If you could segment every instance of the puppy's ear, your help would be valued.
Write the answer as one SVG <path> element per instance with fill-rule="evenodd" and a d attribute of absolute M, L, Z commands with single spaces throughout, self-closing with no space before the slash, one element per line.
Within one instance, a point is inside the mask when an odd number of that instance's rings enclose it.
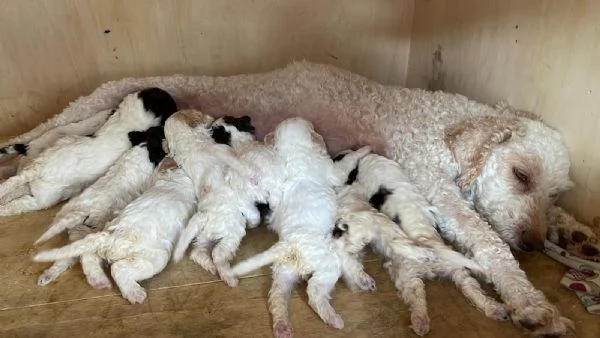
<path fill-rule="evenodd" d="M 312 142 L 315 144 L 318 144 L 321 149 L 326 149 L 326 144 L 323 138 L 320 134 L 313 130 L 311 130 L 310 133 Z"/>
<path fill-rule="evenodd" d="M 138 97 L 143 103 L 145 109 L 153 113 L 158 117 L 161 117 L 161 125 L 164 125 L 165 121 L 172 115 L 177 111 L 177 107 L 176 103 L 171 95 L 166 91 L 156 87 L 148 88 L 143 90 L 138 93 Z"/>
<path fill-rule="evenodd" d="M 459 175 L 456 182 L 463 192 L 468 190 L 480 173 L 492 150 L 497 145 L 506 142 L 516 133 L 520 130 L 521 125 L 518 118 L 514 117 L 482 116 L 463 120 L 447 128 L 445 131 L 444 141 L 452 153 L 455 161 L 459 166 Z"/>
<path fill-rule="evenodd" d="M 128 137 L 130 142 L 132 146 L 135 146 L 141 143 L 146 141 L 147 136 L 147 132 L 145 131 L 133 131 L 128 133 Z"/>

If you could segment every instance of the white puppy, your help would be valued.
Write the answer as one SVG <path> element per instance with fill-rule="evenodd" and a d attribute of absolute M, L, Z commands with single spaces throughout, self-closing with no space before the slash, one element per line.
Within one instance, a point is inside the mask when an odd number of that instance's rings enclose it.
<path fill-rule="evenodd" d="M 324 141 L 320 135 L 315 132 L 311 123 L 299 118 L 290 118 L 278 125 L 273 133 L 265 138 L 267 144 L 272 142 L 276 154 L 282 158 L 286 167 L 286 176 L 281 201 L 274 211 L 270 227 L 278 233 L 280 241 L 268 250 L 234 266 L 231 271 L 234 276 L 243 275 L 262 266 L 273 263 L 273 282 L 269 295 L 269 310 L 273 316 L 274 334 L 278 337 L 288 337 L 292 335 L 288 312 L 289 295 L 300 278 L 308 279 L 308 289 L 309 304 L 325 323 L 339 329 L 343 328 L 343 320 L 335 311 L 329 302 L 329 296 L 344 269 L 347 273 L 347 277 L 356 280 L 355 284 L 369 290 L 374 289 L 374 282 L 361 268 L 358 272 L 344 263 L 354 261 L 344 253 L 336 250 L 331 234 L 336 214 L 336 198 L 333 186 L 344 184 L 345 176 L 342 171 L 336 168 L 327 154 Z"/>
<path fill-rule="evenodd" d="M 53 222 L 46 231 L 34 244 L 46 241 L 63 231 L 68 230 L 70 242 L 81 239 L 90 233 L 101 231 L 107 222 L 111 220 L 128 204 L 136 198 L 149 186 L 154 168 L 161 161 L 165 154 L 162 145 L 165 136 L 161 126 L 149 128 L 146 132 L 130 132 L 129 137 L 134 147 L 123 154 L 109 169 L 107 173 L 77 196 L 68 201 L 56 215 Z M 95 255 L 85 254 L 81 256 L 82 269 L 90 285 L 96 288 L 107 288 L 112 285 L 101 269 L 99 258 Z M 68 258 L 63 260 L 58 260 L 38 278 L 38 285 L 47 285 L 76 262 L 76 258 Z"/>
<path fill-rule="evenodd" d="M 84 120 L 56 127 L 47 131 L 38 137 L 27 143 L 19 143 L 8 145 L 0 149 L 0 160 L 9 157 L 18 156 L 18 159 L 11 164 L 0 167 L 0 179 L 12 176 L 23 168 L 46 149 L 54 145 L 61 138 L 67 136 L 86 136 L 94 134 L 107 120 L 116 110 L 114 109 L 109 109 L 101 111 L 89 118 Z"/>
<path fill-rule="evenodd" d="M 243 152 L 240 160 L 256 164 L 260 176 L 265 178 L 257 185 L 249 184 L 247 179 L 234 170 L 218 167 L 213 169 L 203 187 L 204 194 L 198 197 L 197 213 L 193 216 L 187 226 L 182 232 L 173 254 L 174 261 L 179 261 L 192 240 L 193 248 L 189 258 L 213 274 L 218 274 L 229 286 L 236 286 L 239 281 L 230 274 L 230 261 L 233 257 L 246 233 L 245 228 L 257 226 L 261 220 L 259 206 L 269 204 L 265 185 L 276 187 L 283 182 L 283 168 L 277 168 L 274 153 L 254 139 L 254 129 L 248 116 L 238 118 L 226 116 L 215 121 L 212 125 L 212 137 L 215 142 L 230 146 L 239 154 Z"/>
<path fill-rule="evenodd" d="M 169 115 L 176 111 L 176 104 L 168 93 L 158 88 L 150 88 L 127 96 L 119 106 L 117 110 L 93 136 L 88 137 L 82 136 L 64 137 L 36 158 L 23 170 L 0 185 L 0 217 L 44 209 L 73 196 L 104 174 L 108 169 L 131 145 L 127 134 L 132 131 L 142 131 L 160 124 Z"/>
<path fill-rule="evenodd" d="M 145 300 L 147 293 L 137 282 L 154 276 L 165 268 L 170 258 L 173 246 L 178 234 L 193 212 L 196 201 L 192 182 L 182 169 L 181 170 L 171 158 L 165 158 L 155 171 L 156 177 L 155 183 L 139 197 L 125 207 L 122 213 L 107 225 L 105 230 L 87 236 L 62 248 L 49 250 L 38 254 L 34 257 L 34 261 L 52 261 L 90 254 L 95 254 L 111 263 L 111 273 L 124 298 L 133 303 L 141 303 Z"/>
<path fill-rule="evenodd" d="M 457 252 L 446 246 L 434 228 L 435 220 L 433 214 L 434 210 L 410 182 L 398 163 L 379 155 L 370 154 L 357 160 L 353 169 L 349 170 L 349 161 L 339 161 L 338 167 L 345 169 L 348 174 L 348 185 L 340 190 L 338 196 L 338 219 L 333 236 L 338 238 L 337 243 L 356 256 L 368 243 L 388 260 L 385 265 L 401 296 L 410 309 L 412 328 L 419 335 L 423 335 L 429 331 L 429 320 L 426 303 L 423 278 L 451 278 L 459 289 L 472 304 L 491 318 L 499 320 L 508 320 L 508 313 L 504 306 L 486 295 L 478 283 L 465 268 L 475 272 L 481 272 L 481 267 Z M 419 246 L 432 248 L 436 258 L 427 263 L 416 262 L 397 250 L 398 246 L 407 246 L 404 232 L 412 241 L 414 250 Z M 335 158 L 340 159 L 343 154 Z"/>

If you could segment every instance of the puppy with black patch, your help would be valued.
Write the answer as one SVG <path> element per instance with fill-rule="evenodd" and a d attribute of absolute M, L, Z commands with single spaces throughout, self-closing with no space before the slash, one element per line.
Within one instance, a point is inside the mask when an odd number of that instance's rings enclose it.
<path fill-rule="evenodd" d="M 61 260 L 86 255 L 95 255 L 111 264 L 111 275 L 119 288 L 123 297 L 132 303 L 141 303 L 146 299 L 147 293 L 138 283 L 159 273 L 166 267 L 170 258 L 174 243 L 181 229 L 193 213 L 196 201 L 193 183 L 187 175 L 171 158 L 165 157 L 154 172 L 152 186 L 127 206 L 103 231 L 91 234 L 64 247 L 41 252 L 34 257 L 35 261 L 41 262 Z"/>
<path fill-rule="evenodd" d="M 277 204 L 277 199 L 272 197 L 268 192 L 282 184 L 284 179 L 284 169 L 272 150 L 254 138 L 254 129 L 248 116 L 238 117 L 226 116 L 215 121 L 212 125 L 212 136 L 216 143 L 230 145 L 242 161 L 255 164 L 262 179 L 258 185 L 250 184 L 247 179 L 234 170 L 228 169 L 214 173 L 215 177 L 204 184 L 205 194 L 199 197 L 197 211 L 183 231 L 174 251 L 173 260 L 179 261 L 190 243 L 194 243 L 190 256 L 192 260 L 213 274 L 218 274 L 230 286 L 236 286 L 239 282 L 230 272 L 230 261 L 233 257 L 246 233 L 246 227 L 251 228 L 256 227 L 261 221 L 261 208 L 264 214 L 269 205 Z M 220 180 L 215 176 L 222 174 Z"/>
<path fill-rule="evenodd" d="M 132 146 L 127 133 L 134 131 L 143 131 L 151 127 L 160 125 L 169 116 L 177 110 L 174 100 L 168 93 L 158 88 L 150 88 L 126 96 L 114 114 L 107 121 L 93 136 L 71 136 L 62 138 L 52 147 L 47 149 L 18 174 L 8 179 L 0 185 L 0 217 L 44 209 L 52 206 L 77 194 L 105 173 L 112 164 L 126 151 Z"/>
<path fill-rule="evenodd" d="M 364 246 L 369 244 L 387 260 L 384 266 L 388 271 L 398 290 L 399 294 L 410 308 L 412 329 L 420 336 L 429 332 L 430 320 L 428 316 L 423 279 L 430 279 L 442 277 L 452 279 L 458 288 L 470 302 L 489 317 L 498 320 L 508 320 L 508 312 L 504 306 L 486 295 L 479 284 L 468 271 L 481 272 L 481 267 L 473 261 L 446 246 L 435 229 L 435 210 L 427 201 L 425 197 L 419 194 L 398 163 L 379 155 L 370 154 L 355 161 L 340 161 L 337 166 L 348 174 L 348 185 L 338 192 L 338 221 L 336 227 L 337 243 L 357 259 Z M 434 253 L 432 260 L 419 262 L 409 257 L 406 251 L 419 250 L 427 248 Z M 351 156 L 352 152 L 344 152 L 347 156 Z"/>
<path fill-rule="evenodd" d="M 109 169 L 107 173 L 77 196 L 68 201 L 56 215 L 53 222 L 46 231 L 34 244 L 46 241 L 67 229 L 71 243 L 79 240 L 91 233 L 101 231 L 107 222 L 111 220 L 128 204 L 136 198 L 149 187 L 154 169 L 166 154 L 163 148 L 164 133 L 162 127 L 156 126 L 142 132 L 129 132 L 129 139 L 134 146 L 123 154 Z M 89 284 L 95 288 L 108 288 L 112 285 L 102 270 L 99 257 L 94 254 L 83 254 L 80 259 L 83 271 Z M 54 280 L 76 262 L 74 257 L 57 261 L 38 278 L 38 285 L 45 285 Z"/>

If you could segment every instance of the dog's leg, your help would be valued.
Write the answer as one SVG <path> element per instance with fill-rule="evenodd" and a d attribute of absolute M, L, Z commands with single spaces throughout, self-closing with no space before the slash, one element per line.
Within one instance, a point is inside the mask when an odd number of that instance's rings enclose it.
<path fill-rule="evenodd" d="M 238 279 L 233 276 L 231 272 L 230 260 L 232 259 L 239 246 L 241 241 L 245 234 L 244 227 L 244 220 L 243 217 L 239 223 L 235 225 L 241 227 L 242 231 L 228 234 L 221 239 L 214 247 L 212 253 L 213 262 L 222 280 L 229 286 L 234 287 L 238 285 L 239 283 Z"/>
<path fill-rule="evenodd" d="M 376 290 L 376 284 L 373 278 L 364 271 L 364 267 L 360 261 L 355 257 L 354 257 L 343 251 L 339 253 L 342 266 L 342 275 L 348 287 L 353 291 L 357 289 L 371 292 Z"/>
<path fill-rule="evenodd" d="M 344 327 L 344 323 L 341 317 L 336 312 L 330 304 L 330 294 L 334 288 L 339 276 L 335 271 L 335 267 L 323 268 L 323 270 L 313 272 L 312 276 L 308 281 L 307 292 L 310 306 L 319 316 L 325 323 L 337 329 L 341 329 Z"/>
<path fill-rule="evenodd" d="M 217 273 L 217 269 L 211 257 L 210 251 L 212 243 L 211 239 L 206 236 L 203 232 L 196 237 L 192 243 L 192 249 L 190 253 L 190 259 L 215 276 Z"/>
<path fill-rule="evenodd" d="M 88 284 L 94 288 L 98 289 L 111 288 L 112 285 L 108 277 L 105 273 L 102 267 L 102 259 L 95 254 L 84 254 L 80 257 L 82 269 L 86 277 Z"/>
<path fill-rule="evenodd" d="M 6 165 L 0 166 L 0 181 L 5 180 L 17 174 L 18 168 L 18 163 L 19 159 L 16 159 L 15 161 Z"/>
<path fill-rule="evenodd" d="M 275 338 L 288 338 L 292 337 L 292 327 L 289 318 L 288 310 L 291 293 L 295 287 L 299 277 L 297 273 L 292 269 L 288 267 L 280 265 L 275 265 L 273 271 L 273 283 L 269 293 L 268 301 L 269 309 L 273 319 L 273 330 Z"/>
<path fill-rule="evenodd" d="M 151 262 L 145 259 L 137 257 L 121 260 L 112 264 L 111 269 L 111 274 L 115 282 L 119 288 L 123 297 L 133 304 L 144 302 L 147 296 L 146 290 L 138 284 L 138 281 L 144 280 L 150 278 L 155 274 L 156 270 Z"/>
<path fill-rule="evenodd" d="M 43 286 L 48 284 L 53 281 L 64 272 L 73 266 L 77 262 L 77 258 L 65 258 L 67 259 L 62 259 L 55 261 L 51 267 L 47 269 L 38 277 L 37 282 L 38 285 Z"/>
<path fill-rule="evenodd" d="M 483 220 L 479 216 L 462 197 L 459 188 L 452 182 L 445 182 L 432 197 L 432 203 L 443 215 L 445 221 L 438 225 L 440 232 L 446 239 L 471 252 L 475 261 L 483 268 L 487 278 L 492 282 L 500 296 L 511 312 L 512 319 L 515 324 L 533 332 L 534 335 L 550 335 L 565 336 L 568 328 L 573 328 L 573 322 L 561 316 L 557 308 L 548 302 L 544 294 L 532 285 L 512 254 L 509 247 L 489 225 Z"/>
<path fill-rule="evenodd" d="M 488 317 L 497 320 L 505 321 L 509 319 L 508 311 L 505 306 L 485 294 L 480 285 L 469 273 L 466 269 L 457 269 L 451 272 L 451 277 L 456 286 L 471 303 Z"/>
<path fill-rule="evenodd" d="M 421 278 L 417 276 L 416 271 L 420 270 L 416 266 L 411 269 L 410 265 L 415 263 L 407 259 L 404 259 L 401 266 L 399 262 L 387 261 L 384 266 L 393 281 L 398 291 L 398 296 L 402 298 L 405 304 L 408 306 L 411 313 L 411 327 L 417 335 L 422 336 L 428 333 L 430 329 L 430 319 L 428 315 L 425 286 Z"/>

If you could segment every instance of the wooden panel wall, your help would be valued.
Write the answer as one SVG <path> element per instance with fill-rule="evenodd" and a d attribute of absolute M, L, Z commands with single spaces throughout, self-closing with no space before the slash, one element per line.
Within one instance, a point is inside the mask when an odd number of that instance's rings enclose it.
<path fill-rule="evenodd" d="M 416 0 L 407 85 L 458 92 L 488 103 L 493 103 L 506 98 L 512 105 L 541 114 L 545 120 L 563 132 L 570 148 L 573 167 L 573 175 L 577 187 L 561 201 L 568 209 L 587 222 L 600 214 L 600 153 L 597 148 L 600 144 L 600 20 L 600 1 L 554 0 Z"/>
<path fill-rule="evenodd" d="M 266 71 L 283 65 L 291 61 L 304 59 L 335 64 L 386 83 L 404 84 L 408 60 L 410 33 L 412 26 L 413 0 L 128 0 L 2 0 L 0 11 L 0 136 L 13 135 L 31 128 L 60 110 L 77 96 L 87 94 L 102 82 L 127 76 L 165 75 L 174 73 L 224 75 L 246 72 Z"/>

